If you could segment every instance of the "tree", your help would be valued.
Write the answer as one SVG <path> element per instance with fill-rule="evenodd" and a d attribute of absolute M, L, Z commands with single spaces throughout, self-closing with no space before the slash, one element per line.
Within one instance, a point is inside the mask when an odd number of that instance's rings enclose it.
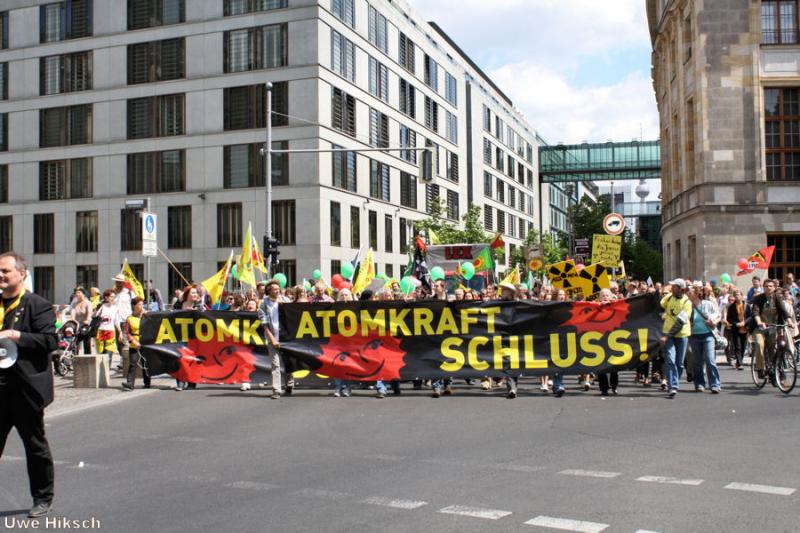
<path fill-rule="evenodd" d="M 527 236 L 524 245 L 515 249 L 511 257 L 511 264 L 514 265 L 518 263 L 524 265 L 528 264 L 524 255 L 524 247 L 541 244 L 543 245 L 544 264 L 550 264 L 563 261 L 567 254 L 567 250 L 563 243 L 557 243 L 551 234 L 547 234 L 543 236 L 536 230 L 531 230 Z"/>
<path fill-rule="evenodd" d="M 623 259 L 625 263 L 629 277 L 639 280 L 646 280 L 649 276 L 656 282 L 663 281 L 663 258 L 662 253 L 657 250 L 645 240 L 640 238 L 632 237 L 631 240 L 623 244 Z"/>
<path fill-rule="evenodd" d="M 462 217 L 463 229 L 458 228 L 450 221 L 444 218 L 444 206 L 441 199 L 437 199 L 433 204 L 428 217 L 417 222 L 417 227 L 421 230 L 425 230 L 428 235 L 431 229 L 437 236 L 442 244 L 474 244 L 488 242 L 491 238 L 483 229 L 481 221 L 481 207 L 472 203 Z"/>
<path fill-rule="evenodd" d="M 572 221 L 573 235 L 575 239 L 582 238 L 589 239 L 591 247 L 594 234 L 604 234 L 603 224 L 603 220 L 610 212 L 610 204 L 607 196 L 603 196 L 598 199 L 596 203 L 587 196 L 583 196 L 578 204 L 574 205 L 569 208 L 569 215 Z"/>

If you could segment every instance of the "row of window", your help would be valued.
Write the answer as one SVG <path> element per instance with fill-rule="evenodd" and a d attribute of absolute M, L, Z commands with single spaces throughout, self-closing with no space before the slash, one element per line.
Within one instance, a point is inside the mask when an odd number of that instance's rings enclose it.
<path fill-rule="evenodd" d="M 515 215 L 506 213 L 489 205 L 483 205 L 484 227 L 488 232 L 498 232 L 522 240 L 526 239 L 528 232 L 533 231 L 533 223 Z"/>
<path fill-rule="evenodd" d="M 400 248 L 395 251 L 394 226 L 394 216 L 389 214 L 384 215 L 384 235 L 383 248 L 378 248 L 378 215 L 376 211 L 368 210 L 368 237 L 369 247 L 376 251 L 404 253 L 407 236 L 407 224 L 405 219 L 400 218 L 400 233 L 399 237 Z M 343 233 L 342 205 L 338 202 L 331 201 L 330 206 L 330 245 L 337 247 L 343 246 Z M 361 209 L 357 206 L 350 206 L 350 230 L 344 232 L 345 234 L 349 233 L 350 248 L 361 249 Z M 334 272 L 338 272 L 337 268 Z"/>
<path fill-rule="evenodd" d="M 493 198 L 499 202 L 532 216 L 534 199 L 532 195 L 525 194 L 522 190 L 516 188 L 510 184 L 506 184 L 501 178 L 493 176 L 490 172 L 484 172 L 484 186 L 483 188 L 484 196 L 488 198 Z"/>
<path fill-rule="evenodd" d="M 506 125 L 502 118 L 493 112 L 489 107 L 483 104 L 483 129 L 494 136 L 497 140 L 518 156 L 525 159 L 529 164 L 533 164 L 533 146 L 514 130 L 512 126 Z"/>
<path fill-rule="evenodd" d="M 494 146 L 490 139 L 484 138 L 483 145 L 483 155 L 484 163 L 494 168 L 500 172 L 504 172 L 509 178 L 517 180 L 520 184 L 525 185 L 529 188 L 533 188 L 533 170 L 527 167 L 520 161 L 516 161 L 512 155 L 506 153 L 498 146 Z"/>

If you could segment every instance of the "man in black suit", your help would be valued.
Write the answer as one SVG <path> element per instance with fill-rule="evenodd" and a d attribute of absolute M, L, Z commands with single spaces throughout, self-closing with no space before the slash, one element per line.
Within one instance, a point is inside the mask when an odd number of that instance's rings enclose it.
<path fill-rule="evenodd" d="M 2 296 L 0 303 L 0 338 L 16 343 L 18 348 L 18 361 L 8 368 L 0 369 L 0 457 L 12 427 L 16 427 L 25 448 L 30 489 L 34 501 L 29 517 L 42 517 L 50 511 L 54 494 L 54 474 L 53 461 L 46 435 L 43 416 L 45 407 L 53 401 L 53 379 L 50 353 L 58 347 L 55 326 L 55 317 L 51 303 L 35 294 L 25 291 L 23 283 L 26 276 L 27 268 L 22 257 L 13 252 L 0 254 L 0 289 Z"/>

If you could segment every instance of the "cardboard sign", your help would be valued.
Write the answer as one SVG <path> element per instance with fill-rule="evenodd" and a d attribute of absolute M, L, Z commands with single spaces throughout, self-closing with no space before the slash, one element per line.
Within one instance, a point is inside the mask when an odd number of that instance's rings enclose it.
<path fill-rule="evenodd" d="M 592 264 L 603 263 L 610 267 L 616 267 L 620 260 L 622 243 L 622 236 L 617 236 L 595 234 L 593 238 L 592 255 Z"/>

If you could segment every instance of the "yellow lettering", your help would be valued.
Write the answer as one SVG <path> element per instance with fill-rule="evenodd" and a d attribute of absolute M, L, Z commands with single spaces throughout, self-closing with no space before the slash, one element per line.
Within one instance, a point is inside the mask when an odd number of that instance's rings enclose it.
<path fill-rule="evenodd" d="M 223 319 L 216 319 L 215 323 L 217 332 L 217 340 L 223 343 L 226 337 L 231 338 L 232 342 L 237 343 L 240 335 L 239 328 L 239 319 L 231 321 L 230 325 L 226 325 Z"/>
<path fill-rule="evenodd" d="M 506 357 L 509 361 L 509 367 L 512 369 L 518 369 L 520 365 L 519 338 L 516 336 L 509 337 L 509 347 L 503 347 L 502 343 L 504 337 L 498 336 L 493 337 L 494 353 L 494 368 L 500 370 L 504 368 L 503 361 Z"/>
<path fill-rule="evenodd" d="M 185 342 L 189 340 L 189 326 L 191 326 L 194 320 L 190 318 L 176 318 L 175 322 L 181 329 L 181 336 L 180 341 Z"/>
<path fill-rule="evenodd" d="M 406 318 L 410 312 L 410 309 L 390 309 L 389 314 L 389 318 L 391 335 L 396 337 L 400 330 L 404 336 L 411 336 L 412 334 L 406 323 Z"/>
<path fill-rule="evenodd" d="M 464 335 L 469 335 L 469 325 L 479 323 L 476 315 L 480 312 L 478 308 L 465 308 L 461 310 L 461 319 L 462 329 L 461 333 Z"/>
<path fill-rule="evenodd" d="M 590 331 L 581 335 L 579 343 L 582 352 L 586 352 L 594 355 L 594 357 L 585 356 L 581 358 L 580 364 L 589 367 L 595 367 L 601 365 L 605 357 L 605 353 L 603 347 L 593 343 L 602 339 L 602 333 L 595 331 Z"/>
<path fill-rule="evenodd" d="M 205 318 L 201 318 L 195 322 L 195 336 L 199 341 L 204 342 L 209 342 L 214 336 L 214 327 L 211 321 Z"/>
<path fill-rule="evenodd" d="M 538 360 L 536 359 L 534 349 L 534 338 L 531 334 L 524 336 L 524 354 L 525 368 L 527 369 L 548 368 L 548 361 L 544 359 Z"/>
<path fill-rule="evenodd" d="M 348 310 L 342 310 L 337 317 L 337 327 L 339 334 L 345 337 L 351 337 L 356 335 L 358 328 L 357 317 L 354 311 Z"/>
<path fill-rule="evenodd" d="M 242 327 L 242 343 L 247 345 L 251 343 L 260 346 L 265 344 L 262 337 L 259 333 L 259 328 L 262 323 L 258 320 L 253 321 L 252 323 L 248 320 L 244 320 Z"/>
<path fill-rule="evenodd" d="M 490 340 L 485 337 L 477 336 L 470 339 L 468 346 L 468 363 L 471 368 L 481 371 L 486 370 L 490 367 L 489 363 L 485 361 L 480 361 L 477 356 L 478 347 L 487 345 Z"/>
<path fill-rule="evenodd" d="M 156 339 L 155 344 L 161 344 L 165 341 L 172 343 L 176 343 L 177 341 L 173 328 L 168 319 L 162 319 Z"/>
<path fill-rule="evenodd" d="M 480 311 L 481 314 L 487 315 L 487 328 L 488 333 L 495 333 L 495 315 L 501 312 L 501 307 L 490 307 L 488 308 L 481 308 Z"/>
<path fill-rule="evenodd" d="M 449 307 L 443 307 L 436 334 L 439 335 L 443 335 L 447 332 L 453 335 L 459 335 L 459 329 L 452 311 Z"/>
<path fill-rule="evenodd" d="M 385 336 L 386 332 L 386 324 L 385 309 L 380 309 L 375 311 L 374 317 L 370 315 L 368 310 L 361 310 L 360 317 L 361 315 L 361 333 L 363 337 L 368 337 L 371 330 L 377 330 L 379 336 Z"/>
<path fill-rule="evenodd" d="M 633 351 L 631 347 L 624 343 L 620 342 L 620 340 L 630 338 L 630 332 L 623 330 L 618 330 L 613 332 L 609 335 L 608 344 L 610 349 L 617 352 L 621 352 L 622 355 L 617 355 L 608 357 L 608 363 L 615 366 L 623 366 L 632 360 L 633 356 Z"/>
<path fill-rule="evenodd" d="M 458 372 L 464 365 L 464 357 L 462 353 L 454 349 L 454 348 L 462 345 L 463 341 L 459 338 L 455 337 L 451 337 L 444 340 L 441 345 L 441 352 L 444 357 L 453 361 L 451 362 L 443 362 L 440 366 L 441 369 L 447 372 Z"/>
<path fill-rule="evenodd" d="M 329 310 L 327 311 L 319 311 L 316 313 L 318 318 L 321 318 L 323 321 L 323 337 L 331 337 L 331 322 L 335 315 L 335 311 Z"/>
<path fill-rule="evenodd" d="M 551 358 L 555 366 L 562 368 L 568 368 L 575 364 L 577 356 L 576 337 L 575 333 L 570 333 L 566 334 L 567 346 L 567 355 L 565 356 L 561 355 L 559 334 L 555 333 L 550 334 L 551 344 Z"/>
<path fill-rule="evenodd" d="M 307 335 L 313 338 L 319 338 L 319 334 L 317 330 L 313 320 L 309 312 L 303 312 L 301 316 L 300 321 L 296 335 L 296 339 L 301 339 Z"/>
<path fill-rule="evenodd" d="M 435 335 L 432 326 L 434 315 L 432 310 L 428 308 L 414 308 L 414 335 L 418 336 L 422 335 L 422 330 L 424 330 L 426 335 Z"/>

